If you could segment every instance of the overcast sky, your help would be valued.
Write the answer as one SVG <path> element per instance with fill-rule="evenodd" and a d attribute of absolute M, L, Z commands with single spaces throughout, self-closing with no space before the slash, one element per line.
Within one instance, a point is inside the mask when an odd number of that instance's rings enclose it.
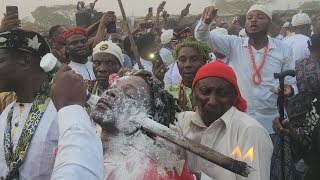
<path fill-rule="evenodd" d="M 19 15 L 21 19 L 27 16 L 31 17 L 31 12 L 35 10 L 36 7 L 41 6 L 46 6 L 68 4 L 75 4 L 75 8 L 78 0 L 0 0 L 1 7 L 0 12 L 2 15 L 5 11 L 5 5 L 15 5 L 19 6 Z M 167 4 L 165 8 L 170 14 L 179 14 L 182 9 L 189 3 L 193 3 L 190 9 L 190 14 L 198 14 L 202 12 L 203 8 L 211 4 L 213 0 L 166 0 Z M 127 14 L 129 16 L 133 15 L 138 16 L 143 16 L 147 13 L 148 7 L 154 7 L 155 12 L 156 8 L 163 0 L 122 0 Z M 113 10 L 120 15 L 119 8 L 117 0 L 99 0 L 96 7 L 99 11 L 104 11 Z M 305 1 L 319 1 L 317 0 L 274 0 L 278 3 L 274 4 L 274 8 L 286 9 L 290 3 L 291 8 L 295 6 L 294 4 L 298 5 Z M 95 0 L 83 0 L 87 5 Z"/>
<path fill-rule="evenodd" d="M 5 5 L 17 5 L 19 8 L 19 16 L 22 18 L 27 16 L 31 16 L 31 12 L 35 10 L 36 7 L 41 6 L 46 6 L 68 4 L 75 4 L 75 8 L 78 0 L 0 0 L 2 6 L 1 7 L 0 12 L 2 15 L 5 11 Z M 148 10 L 148 7 L 154 7 L 155 12 L 156 8 L 163 0 L 122 0 L 126 12 L 128 16 L 130 15 L 141 16 L 146 14 Z M 167 4 L 165 8 L 169 13 L 174 14 L 179 14 L 182 8 L 186 6 L 186 4 L 194 2 L 190 9 L 190 13 L 197 14 L 201 12 L 204 7 L 210 4 L 211 0 L 167 0 Z M 96 8 L 100 11 L 104 11 L 113 10 L 120 14 L 120 12 L 117 0 L 99 0 L 96 5 Z M 87 5 L 95 0 L 82 0 Z"/>

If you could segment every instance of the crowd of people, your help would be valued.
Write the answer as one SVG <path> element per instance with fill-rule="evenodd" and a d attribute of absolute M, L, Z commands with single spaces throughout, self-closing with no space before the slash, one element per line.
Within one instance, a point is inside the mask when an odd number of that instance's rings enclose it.
<path fill-rule="evenodd" d="M 247 179 L 254 180 L 320 180 L 320 104 L 318 100 L 320 87 L 320 13 L 312 15 L 300 12 L 288 20 L 261 5 L 253 5 L 245 15 L 232 18 L 229 23 L 219 23 L 218 10 L 215 6 L 206 7 L 201 15 L 191 24 L 186 25 L 181 22 L 189 13 L 190 3 L 182 11 L 178 19 L 170 18 L 163 1 L 157 8 L 155 17 L 150 10 L 142 22 L 136 22 L 133 28 L 126 31 L 118 27 L 109 28 L 118 21 L 114 11 L 105 12 L 99 21 L 86 28 L 55 25 L 46 33 L 28 31 L 21 28 L 21 22 L 15 13 L 5 14 L 0 27 L 0 180 L 90 179 L 94 180 L 151 179 L 159 180 L 174 179 L 192 180 L 196 179 L 233 180 Z M 168 131 L 185 137 L 194 142 L 205 146 L 226 156 L 245 162 L 253 169 L 246 178 L 211 162 L 203 156 L 170 142 L 143 128 L 149 121 L 156 122 L 155 129 L 166 126 Z M 295 69 L 296 77 L 285 77 L 283 90 L 279 90 L 279 81 L 273 74 Z M 279 106 L 282 102 L 286 108 L 286 120 L 279 120 Z M 42 65 L 44 61 L 53 65 L 51 69 Z M 284 92 L 284 101 L 279 100 L 280 92 Z M 84 6 L 80 3 L 77 7 L 80 12 Z M 96 1 L 89 6 L 93 11 Z M 279 153 L 284 149 L 285 154 Z"/>

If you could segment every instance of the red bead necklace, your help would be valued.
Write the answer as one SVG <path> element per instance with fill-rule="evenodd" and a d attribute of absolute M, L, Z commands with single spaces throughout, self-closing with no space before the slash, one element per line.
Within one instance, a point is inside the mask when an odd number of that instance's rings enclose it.
<path fill-rule="evenodd" d="M 268 49 L 268 44 L 265 48 L 264 46 L 264 53 L 262 58 L 262 62 L 260 63 L 258 67 L 257 66 L 255 62 L 255 58 L 253 52 L 252 47 L 249 43 L 248 47 L 250 54 L 253 65 L 253 81 L 254 85 L 258 86 L 259 85 L 260 85 L 262 81 L 261 70 L 264 65 L 266 58 L 267 54 L 269 47 Z"/>

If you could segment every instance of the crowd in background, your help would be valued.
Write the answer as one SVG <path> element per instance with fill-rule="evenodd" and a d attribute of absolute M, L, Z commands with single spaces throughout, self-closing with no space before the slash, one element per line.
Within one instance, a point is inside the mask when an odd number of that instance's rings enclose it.
<path fill-rule="evenodd" d="M 320 86 L 320 14 L 309 15 L 301 11 L 286 22 L 279 14 L 270 12 L 264 5 L 253 5 L 246 15 L 232 17 L 228 23 L 219 23 L 218 9 L 213 6 L 205 8 L 202 14 L 191 24 L 181 24 L 182 20 L 189 14 L 189 5 L 181 11 L 180 16 L 176 19 L 170 17 L 163 2 L 156 9 L 155 16 L 150 8 L 144 20 L 136 23 L 129 31 L 117 27 L 116 22 L 121 16 L 112 11 L 104 13 L 99 21 L 87 27 L 69 27 L 58 25 L 51 27 L 48 32 L 39 34 L 21 29 L 17 14 L 7 12 L 1 22 L 0 34 L 0 175 L 2 179 L 81 179 L 245 179 L 194 154 L 165 142 L 150 134 L 136 129 L 132 131 L 125 122 L 130 119 L 149 118 L 192 140 L 228 156 L 239 146 L 244 153 L 254 146 L 253 159 L 238 159 L 246 162 L 255 169 L 247 179 L 281 179 L 281 161 L 285 161 L 285 179 L 300 179 L 313 180 L 320 179 L 319 165 L 320 151 L 320 107 L 318 102 Z M 162 164 L 150 155 L 150 151 L 158 152 L 156 146 L 147 153 L 139 143 L 146 141 L 145 136 L 180 155 L 186 162 L 181 175 L 167 173 L 166 163 Z M 285 77 L 284 82 L 284 102 L 279 102 L 280 91 L 279 80 L 274 78 L 274 73 L 279 73 L 287 70 L 295 70 L 296 77 Z M 54 70 L 39 65 L 41 61 L 47 60 L 51 63 L 56 59 L 60 65 Z M 286 110 L 286 120 L 279 121 L 279 103 L 284 103 Z M 86 11 L 80 2 L 77 7 L 79 11 Z M 281 149 L 285 149 L 285 158 L 282 158 Z M 90 11 L 94 10 L 95 2 L 90 5 Z M 133 42 L 129 36 L 129 32 L 133 37 Z M 129 139 L 133 133 L 137 134 Z"/>

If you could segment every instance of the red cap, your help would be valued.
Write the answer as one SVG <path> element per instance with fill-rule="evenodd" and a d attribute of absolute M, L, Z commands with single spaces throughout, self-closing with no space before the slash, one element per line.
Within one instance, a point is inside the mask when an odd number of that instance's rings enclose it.
<path fill-rule="evenodd" d="M 235 106 L 239 111 L 244 112 L 246 111 L 247 106 L 246 102 L 241 96 L 241 94 L 237 83 L 237 79 L 233 69 L 221 61 L 217 60 L 215 61 L 207 64 L 200 68 L 197 73 L 192 85 L 192 89 L 194 90 L 196 83 L 200 80 L 209 77 L 217 77 L 222 78 L 226 80 L 232 84 L 236 90 L 237 94 Z"/>
<path fill-rule="evenodd" d="M 70 29 L 64 32 L 64 39 L 66 39 L 73 35 L 78 34 L 85 35 L 83 36 L 88 36 L 88 34 L 86 30 L 78 27 L 76 27 L 71 29 Z"/>

